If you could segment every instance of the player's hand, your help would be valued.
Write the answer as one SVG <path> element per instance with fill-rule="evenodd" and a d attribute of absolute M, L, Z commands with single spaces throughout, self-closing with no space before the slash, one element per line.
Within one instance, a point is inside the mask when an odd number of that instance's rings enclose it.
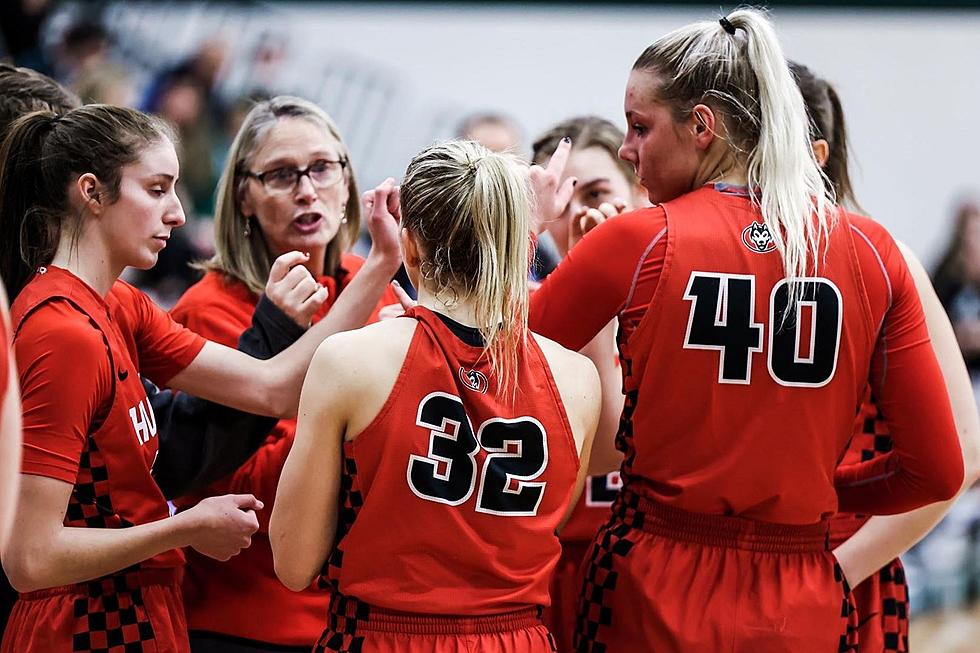
<path fill-rule="evenodd" d="M 577 179 L 572 177 L 561 182 L 572 145 L 568 137 L 562 139 L 546 166 L 532 165 L 529 170 L 529 177 L 535 203 L 532 227 L 535 233 L 540 233 L 548 223 L 557 219 L 565 210 L 572 196 Z"/>
<path fill-rule="evenodd" d="M 388 178 L 373 190 L 362 194 L 362 205 L 372 243 L 369 258 L 376 257 L 390 265 L 394 274 L 401 262 L 401 255 L 399 241 L 399 232 L 401 216 L 400 205 L 400 191 L 393 178 Z"/>
<path fill-rule="evenodd" d="M 608 219 L 620 214 L 626 209 L 626 202 L 620 198 L 616 198 L 611 202 L 602 202 L 598 208 L 584 207 L 571 217 L 568 233 L 568 252 L 580 241 L 583 236 L 594 228 Z"/>
<path fill-rule="evenodd" d="M 202 554 L 220 561 L 228 560 L 250 545 L 252 536 L 259 528 L 257 517 L 254 511 L 262 509 L 264 504 L 252 495 L 226 495 L 206 498 L 183 514 L 191 525 L 191 535 L 189 545 Z"/>
<path fill-rule="evenodd" d="M 379 312 L 379 321 L 399 317 L 403 315 L 407 310 L 417 305 L 417 303 L 403 288 L 398 281 L 392 280 L 391 285 L 392 289 L 398 299 L 398 303 L 386 305 Z"/>
<path fill-rule="evenodd" d="M 272 265 L 265 290 L 266 296 L 281 310 L 300 326 L 306 328 L 310 326 L 313 317 L 328 299 L 329 291 L 315 280 L 310 272 L 304 265 L 309 258 L 308 254 L 292 251 L 279 256 Z"/>

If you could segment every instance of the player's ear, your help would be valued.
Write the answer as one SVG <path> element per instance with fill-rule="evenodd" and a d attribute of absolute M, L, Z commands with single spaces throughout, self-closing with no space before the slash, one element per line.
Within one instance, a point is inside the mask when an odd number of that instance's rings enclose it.
<path fill-rule="evenodd" d="M 818 165 L 822 168 L 825 166 L 829 157 L 829 143 L 824 139 L 819 139 L 812 141 L 811 146 Z"/>
<path fill-rule="evenodd" d="M 406 228 L 402 228 L 400 232 L 400 238 L 403 255 L 403 259 L 406 267 L 418 268 L 420 264 L 420 250 L 415 236 Z"/>

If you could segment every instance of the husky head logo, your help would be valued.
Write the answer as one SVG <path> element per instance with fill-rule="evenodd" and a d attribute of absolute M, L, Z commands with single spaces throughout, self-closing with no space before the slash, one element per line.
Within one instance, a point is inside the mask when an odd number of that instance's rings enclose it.
<path fill-rule="evenodd" d="M 458 373 L 459 378 L 464 385 L 471 390 L 484 394 L 489 390 L 489 382 L 486 376 L 481 372 L 474 370 L 467 370 L 460 366 Z"/>
<path fill-rule="evenodd" d="M 766 253 L 776 250 L 776 245 L 772 238 L 769 228 L 765 223 L 753 222 L 742 231 L 741 238 L 743 245 L 750 250 L 757 253 Z"/>

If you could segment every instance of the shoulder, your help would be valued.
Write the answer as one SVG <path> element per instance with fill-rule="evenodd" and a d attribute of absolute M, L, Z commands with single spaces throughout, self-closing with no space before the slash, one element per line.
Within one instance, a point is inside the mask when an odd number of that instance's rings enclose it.
<path fill-rule="evenodd" d="M 337 365 L 368 370 L 378 365 L 384 365 L 401 352 L 402 358 L 414 335 L 418 322 L 410 318 L 394 318 L 369 325 L 355 330 L 336 333 L 325 339 L 318 348 L 314 360 L 327 360 Z"/>
<path fill-rule="evenodd" d="M 595 397 L 597 402 L 601 391 L 599 377 L 596 367 L 588 357 L 565 348 L 556 342 L 538 334 L 531 333 L 552 369 L 552 373 L 559 390 L 566 401 L 571 398 Z"/>
<path fill-rule="evenodd" d="M 54 356 L 71 360 L 73 365 L 85 366 L 95 359 L 104 359 L 106 355 L 106 337 L 87 315 L 79 310 L 66 299 L 55 298 L 42 304 L 25 317 L 19 326 L 14 341 L 14 348 L 21 366 L 37 358 Z"/>
<path fill-rule="evenodd" d="M 418 323 L 414 319 L 394 318 L 355 330 L 337 333 L 328 337 L 319 345 L 311 361 L 305 384 L 332 388 L 344 397 L 365 400 L 376 393 L 380 386 L 390 386 L 401 369 Z"/>
<path fill-rule="evenodd" d="M 186 290 L 173 308 L 173 312 L 184 312 L 206 306 L 225 305 L 246 305 L 252 308 L 256 304 L 258 299 L 242 282 L 227 276 L 217 271 L 209 271 L 203 278 Z"/>

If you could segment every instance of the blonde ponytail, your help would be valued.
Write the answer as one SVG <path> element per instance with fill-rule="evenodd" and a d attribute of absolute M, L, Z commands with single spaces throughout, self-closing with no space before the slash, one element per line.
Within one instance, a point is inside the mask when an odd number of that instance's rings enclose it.
<path fill-rule="evenodd" d="M 812 152 L 806 108 L 773 28 L 764 13 L 754 9 L 740 9 L 717 21 L 699 22 L 676 30 L 650 45 L 633 65 L 635 70 L 648 71 L 660 77 L 657 99 L 671 106 L 676 120 L 684 119 L 697 103 L 707 104 L 722 115 L 727 139 L 734 155 L 746 169 L 749 191 L 770 231 L 782 259 L 786 277 L 790 280 L 790 301 L 800 298 L 801 288 L 792 280 L 816 274 L 822 249 L 837 218 L 835 198 Z"/>
<path fill-rule="evenodd" d="M 409 165 L 401 189 L 402 225 L 415 235 L 422 249 L 421 273 L 425 284 L 437 295 L 472 302 L 493 374 L 505 395 L 516 396 L 517 387 L 516 370 L 518 351 L 527 343 L 528 277 L 530 263 L 531 195 L 530 187 L 517 159 L 511 155 L 492 152 L 473 141 L 450 141 L 429 147 L 415 157 Z"/>

